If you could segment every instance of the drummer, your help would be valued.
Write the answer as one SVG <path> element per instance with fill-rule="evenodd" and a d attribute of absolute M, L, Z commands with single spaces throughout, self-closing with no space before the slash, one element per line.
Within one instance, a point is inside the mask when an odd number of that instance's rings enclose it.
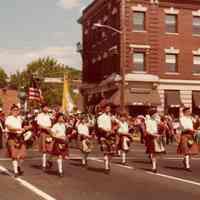
<path fill-rule="evenodd" d="M 12 159 L 12 163 L 15 177 L 19 177 L 18 176 L 23 174 L 23 172 L 21 169 L 21 165 L 25 157 L 26 153 L 26 147 L 23 135 L 23 133 L 27 130 L 31 128 L 28 126 L 24 126 L 24 128 L 22 128 L 22 122 L 23 124 L 22 118 L 20 114 L 20 110 L 18 106 L 14 104 L 11 108 L 11 115 L 6 118 L 5 124 L 7 131 L 8 136 L 7 143 L 8 154 L 11 159 Z"/>

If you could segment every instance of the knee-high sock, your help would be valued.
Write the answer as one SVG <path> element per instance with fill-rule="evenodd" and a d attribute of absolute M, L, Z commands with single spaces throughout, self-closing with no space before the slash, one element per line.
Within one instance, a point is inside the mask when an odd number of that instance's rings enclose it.
<path fill-rule="evenodd" d="M 18 171 L 18 161 L 16 160 L 14 160 L 12 161 L 14 173 L 16 173 L 17 175 Z"/>
<path fill-rule="evenodd" d="M 83 165 L 86 165 L 87 163 L 87 157 L 88 157 L 87 153 L 83 153 L 82 162 Z"/>
<path fill-rule="evenodd" d="M 63 162 L 62 158 L 58 158 L 57 161 L 58 165 L 58 169 L 59 173 L 63 173 Z"/>
<path fill-rule="evenodd" d="M 126 152 L 124 150 L 122 153 L 122 163 L 126 163 Z"/>
<path fill-rule="evenodd" d="M 154 171 L 157 167 L 157 160 L 155 156 L 152 156 L 152 168 Z"/>
<path fill-rule="evenodd" d="M 105 155 L 104 158 L 105 165 L 105 169 L 108 170 L 110 169 L 110 161 L 108 155 Z"/>
<path fill-rule="evenodd" d="M 185 159 L 186 168 L 190 168 L 190 157 L 191 156 L 187 155 L 186 154 Z"/>
<path fill-rule="evenodd" d="M 45 168 L 47 163 L 47 154 L 44 153 L 42 156 L 42 167 Z"/>

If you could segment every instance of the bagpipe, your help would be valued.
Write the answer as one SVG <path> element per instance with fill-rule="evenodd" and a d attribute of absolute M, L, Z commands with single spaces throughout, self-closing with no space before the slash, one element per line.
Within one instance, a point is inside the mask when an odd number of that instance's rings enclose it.
<path fill-rule="evenodd" d="M 14 140 L 15 144 L 15 147 L 18 148 L 19 148 L 24 144 L 28 147 L 30 147 L 33 143 L 33 135 L 32 131 L 28 130 L 24 131 L 22 133 L 10 132 L 6 133 L 8 134 L 8 140 Z"/>

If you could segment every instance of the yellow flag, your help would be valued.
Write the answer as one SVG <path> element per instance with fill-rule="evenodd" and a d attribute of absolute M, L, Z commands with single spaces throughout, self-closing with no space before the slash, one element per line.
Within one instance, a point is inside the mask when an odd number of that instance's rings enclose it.
<path fill-rule="evenodd" d="M 62 106 L 62 110 L 63 112 L 67 112 L 71 113 L 73 111 L 74 107 L 74 105 L 71 95 L 70 96 L 69 85 L 68 80 L 66 75 L 64 75 L 64 79 L 63 92 Z"/>

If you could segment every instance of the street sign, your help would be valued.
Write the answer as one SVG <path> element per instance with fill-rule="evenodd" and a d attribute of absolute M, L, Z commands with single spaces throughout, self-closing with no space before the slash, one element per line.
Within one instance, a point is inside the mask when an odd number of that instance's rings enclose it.
<path fill-rule="evenodd" d="M 44 81 L 46 83 L 63 83 L 63 78 L 45 78 Z"/>

